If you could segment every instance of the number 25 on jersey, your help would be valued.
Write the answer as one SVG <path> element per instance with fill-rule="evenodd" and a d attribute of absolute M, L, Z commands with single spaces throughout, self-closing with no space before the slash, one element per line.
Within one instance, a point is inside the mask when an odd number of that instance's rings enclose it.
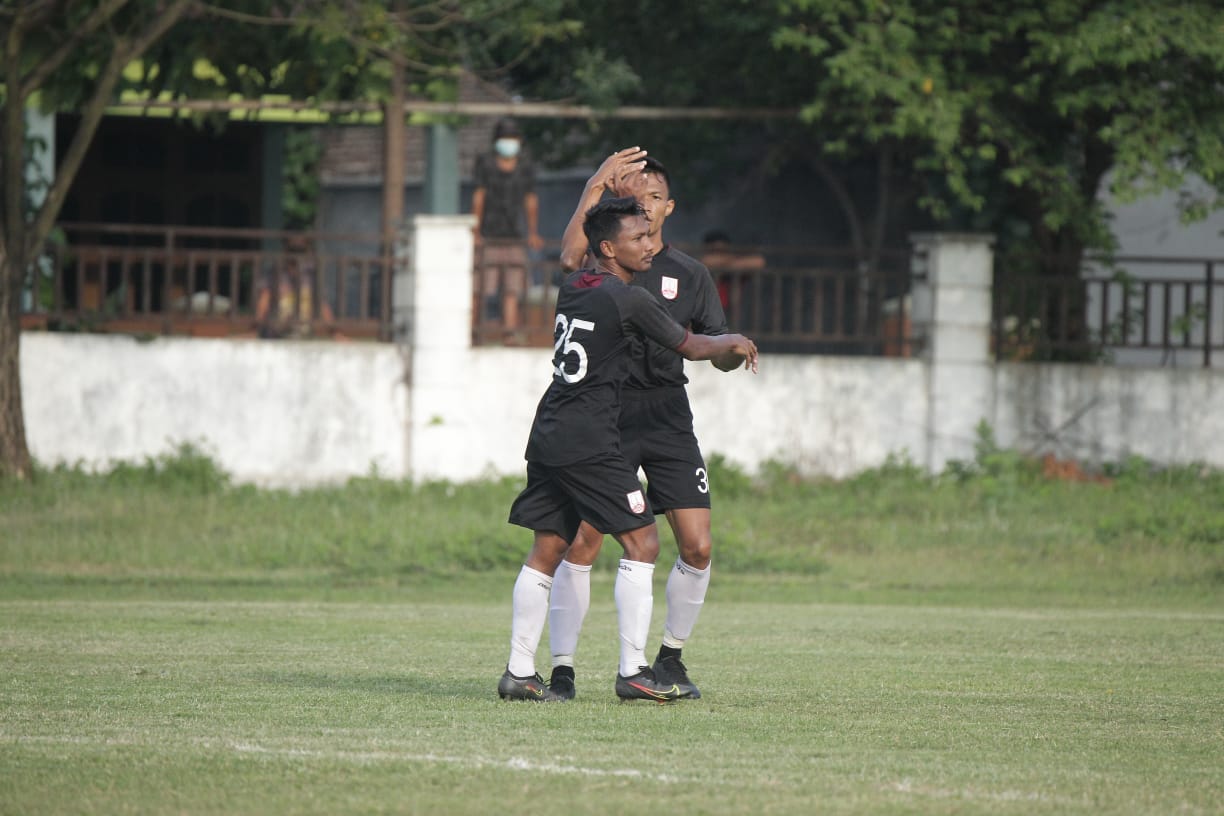
<path fill-rule="evenodd" d="M 570 384 L 581 381 L 586 375 L 588 367 L 588 358 L 586 350 L 580 342 L 574 339 L 574 333 L 579 330 L 589 332 L 594 330 L 595 326 L 594 322 L 576 318 L 570 322 L 565 315 L 557 313 L 555 323 L 554 358 L 557 362 L 554 367 L 555 376 Z M 573 372 L 569 371 L 569 360 L 572 355 L 577 357 L 577 367 Z"/>

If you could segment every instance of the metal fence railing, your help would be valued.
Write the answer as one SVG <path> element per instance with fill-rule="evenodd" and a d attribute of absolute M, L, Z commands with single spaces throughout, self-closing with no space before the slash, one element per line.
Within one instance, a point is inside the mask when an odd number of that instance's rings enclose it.
<path fill-rule="evenodd" d="M 997 265 L 994 289 L 994 346 L 999 359 L 1068 360 L 1100 360 L 1139 365 L 1219 365 L 1224 347 L 1224 280 L 1219 279 L 1224 259 L 1123 256 L 1110 259 L 1088 258 L 1079 277 L 1058 277 L 1023 273 Z"/>

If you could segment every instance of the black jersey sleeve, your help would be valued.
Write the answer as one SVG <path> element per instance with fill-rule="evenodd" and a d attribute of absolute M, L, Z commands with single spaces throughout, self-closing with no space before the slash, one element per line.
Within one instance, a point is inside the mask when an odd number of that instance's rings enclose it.
<path fill-rule="evenodd" d="M 688 331 L 673 319 L 664 307 L 645 289 L 638 287 L 626 287 L 622 305 L 621 317 L 626 333 L 647 338 L 668 349 L 675 350 L 682 344 L 688 335 Z"/>
<path fill-rule="evenodd" d="M 694 333 L 710 335 L 725 335 L 729 330 L 725 313 L 711 274 L 705 265 L 694 259 L 694 268 L 692 278 L 696 290 L 693 317 L 690 327 Z"/>

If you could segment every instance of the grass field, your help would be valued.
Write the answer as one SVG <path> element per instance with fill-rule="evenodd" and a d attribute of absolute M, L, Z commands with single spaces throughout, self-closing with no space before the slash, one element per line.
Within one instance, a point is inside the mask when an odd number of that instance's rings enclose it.
<path fill-rule="evenodd" d="M 508 651 L 509 595 L 528 535 L 503 524 L 514 481 L 414 488 L 365 479 L 342 488 L 292 494 L 231 487 L 203 461 L 186 456 L 90 477 L 72 470 L 43 473 L 37 484 L 0 487 L 0 813 L 748 813 L 1219 814 L 1224 806 L 1224 479 L 1202 472 L 1151 473 L 1132 462 L 1111 485 L 1043 484 L 1024 463 L 990 451 L 962 470 L 932 482 L 899 465 L 844 483 L 809 483 L 780 471 L 756 480 L 721 471 L 714 584 L 686 658 L 705 696 L 670 706 L 618 703 L 611 691 L 616 659 L 610 551 L 595 574 L 592 607 L 579 656 L 577 701 L 547 706 L 500 702 L 493 691 Z M 664 611 L 660 573 L 651 649 Z"/>

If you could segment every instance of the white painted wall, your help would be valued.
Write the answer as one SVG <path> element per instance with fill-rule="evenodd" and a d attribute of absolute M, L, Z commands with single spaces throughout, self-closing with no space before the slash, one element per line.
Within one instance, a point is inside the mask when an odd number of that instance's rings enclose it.
<path fill-rule="evenodd" d="M 186 441 L 203 448 L 240 481 L 272 485 L 305 485 L 365 474 L 374 469 L 388 475 L 405 473 L 407 392 L 400 353 L 394 345 L 246 340 L 162 339 L 146 342 L 120 336 L 30 332 L 22 336 L 21 363 L 24 408 L 31 454 L 44 465 L 80 463 L 92 468 L 159 455 Z"/>
<path fill-rule="evenodd" d="M 393 478 L 468 480 L 491 474 L 518 475 L 524 471 L 522 455 L 537 400 L 549 382 L 551 368 L 548 349 L 478 349 L 469 351 L 465 389 L 417 424 L 415 447 L 431 454 L 408 468 L 409 428 L 403 358 L 396 345 L 187 339 L 161 339 L 144 343 L 121 337 L 27 332 L 22 340 L 22 370 L 28 437 L 33 456 L 44 465 L 78 462 L 95 467 L 162 454 L 184 440 L 200 445 L 240 482 L 296 486 L 340 481 L 372 471 Z M 765 356 L 759 374 L 718 372 L 707 364 L 688 364 L 696 429 L 706 454 L 718 453 L 751 472 L 769 459 L 794 465 L 805 473 L 842 477 L 882 464 L 891 452 L 922 465 L 928 453 L 927 364 L 920 360 Z M 940 442 L 971 454 L 977 419 L 990 421 L 1001 444 L 1034 453 L 1050 452 L 1091 462 L 1116 461 L 1131 453 L 1164 463 L 1202 462 L 1224 468 L 1224 372 L 1212 370 L 1129 369 L 1094 366 L 1005 363 L 992 366 L 992 404 L 961 402 L 964 424 Z"/>
<path fill-rule="evenodd" d="M 764 355 L 758 375 L 741 371 L 721 373 L 707 363 L 688 363 L 690 397 L 697 435 L 707 456 L 714 452 L 751 471 L 770 460 L 794 464 L 806 473 L 843 477 L 883 463 L 890 453 L 906 454 L 912 461 L 921 462 L 926 450 L 927 367 L 915 360 Z"/>
<path fill-rule="evenodd" d="M 1224 467 L 1224 414 L 1219 407 L 1224 399 L 1224 371 L 1216 369 L 1141 369 L 1069 364 L 1032 365 L 1009 363 L 995 366 L 995 389 L 998 408 L 994 423 L 999 444 L 1035 454 L 1049 453 L 1092 462 L 1114 462 L 1133 454 L 1163 464 L 1205 463 L 1217 468 Z"/>

